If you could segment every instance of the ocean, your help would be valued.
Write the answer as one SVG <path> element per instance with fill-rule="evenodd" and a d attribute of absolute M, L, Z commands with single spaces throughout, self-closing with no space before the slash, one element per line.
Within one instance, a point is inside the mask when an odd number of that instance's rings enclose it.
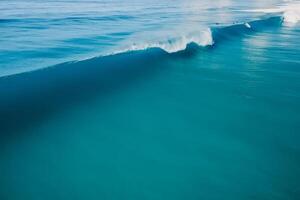
<path fill-rule="evenodd" d="M 213 1 L 203 0 L 125 0 L 0 0 L 0 200 L 81 199 L 134 199 L 213 200 L 220 199 L 296 200 L 300 198 L 300 8 L 300 1 L 278 0 L 217 0 Z"/>

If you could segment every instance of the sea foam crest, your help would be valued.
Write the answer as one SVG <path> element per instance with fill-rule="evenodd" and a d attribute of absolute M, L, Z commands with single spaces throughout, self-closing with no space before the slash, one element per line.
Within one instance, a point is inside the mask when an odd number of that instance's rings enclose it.
<path fill-rule="evenodd" d="M 189 44 L 194 43 L 200 46 L 210 46 L 214 44 L 212 33 L 210 28 L 204 30 L 191 32 L 187 34 L 180 34 L 180 35 L 167 38 L 164 40 L 151 41 L 140 43 L 135 43 L 124 49 L 113 53 L 116 53 L 114 54 L 120 53 L 127 52 L 131 51 L 144 50 L 152 48 L 159 48 L 169 53 L 174 53 L 180 51 L 185 50 Z"/>
<path fill-rule="evenodd" d="M 255 12 L 272 13 L 282 13 L 282 17 L 284 24 L 288 26 L 292 26 L 296 24 L 300 21 L 300 3 L 298 2 L 292 2 L 285 5 L 281 6 L 277 8 L 264 9 L 260 9 L 250 10 L 250 12 Z"/>
<path fill-rule="evenodd" d="M 293 25 L 297 24 L 300 20 L 300 2 L 292 2 L 282 7 L 283 11 L 283 20 L 285 24 L 289 26 L 289 25 Z"/>
<path fill-rule="evenodd" d="M 284 12 L 283 16 L 284 22 L 288 25 L 293 25 L 299 22 L 300 18 L 300 8 L 298 9 L 291 9 Z"/>

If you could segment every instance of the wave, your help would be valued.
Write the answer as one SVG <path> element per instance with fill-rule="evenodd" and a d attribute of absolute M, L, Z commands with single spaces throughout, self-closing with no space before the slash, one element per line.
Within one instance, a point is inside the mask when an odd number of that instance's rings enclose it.
<path fill-rule="evenodd" d="M 268 18 L 245 22 L 235 23 L 228 26 L 223 26 L 219 24 L 215 24 L 215 26 L 198 31 L 194 31 L 174 37 L 171 37 L 164 40 L 150 42 L 138 43 L 134 43 L 124 48 L 102 55 L 97 57 L 102 57 L 109 56 L 137 51 L 142 51 L 151 49 L 156 48 L 160 49 L 167 53 L 171 54 L 184 51 L 188 49 L 192 43 L 193 44 L 199 47 L 205 47 L 214 46 L 215 43 L 226 38 L 234 37 L 238 34 L 242 34 L 265 28 L 269 26 L 274 26 L 282 24 L 282 18 L 278 16 L 273 16 Z M 83 59 L 84 60 L 95 58 L 94 57 Z"/>
<path fill-rule="evenodd" d="M 112 55 L 134 51 L 138 51 L 150 49 L 154 48 L 158 48 L 168 53 L 174 53 L 186 50 L 190 44 L 195 44 L 200 47 L 205 47 L 214 45 L 216 41 L 218 41 L 223 38 L 224 35 L 227 35 L 227 37 L 231 37 L 237 34 L 242 34 L 258 28 L 264 26 L 272 25 L 281 23 L 281 17 L 270 17 L 270 18 L 247 22 L 236 23 L 229 26 L 217 26 L 205 29 L 205 30 L 191 32 L 186 34 L 164 40 L 159 41 L 155 42 L 147 42 L 139 44 L 133 44 L 126 48 L 120 49 L 122 50 L 115 51 L 106 55 Z"/>
<path fill-rule="evenodd" d="M 201 47 L 210 46 L 214 45 L 214 43 L 220 39 L 220 35 L 229 34 L 227 30 L 231 30 L 233 35 L 236 35 L 236 33 L 243 33 L 252 29 L 253 30 L 271 25 L 279 25 L 283 23 L 284 25 L 293 26 L 300 21 L 300 3 L 294 2 L 289 2 L 288 4 L 277 8 L 248 10 L 246 11 L 251 12 L 261 12 L 267 14 L 274 14 L 270 17 L 264 18 L 248 22 L 243 22 L 232 24 L 228 26 L 212 27 L 204 30 L 191 32 L 181 36 L 175 37 L 162 41 L 148 43 L 138 44 L 132 44 L 130 47 L 110 53 L 109 55 L 133 51 L 150 49 L 151 48 L 159 48 L 169 53 L 173 53 L 185 50 L 189 45 L 189 44 L 193 43 Z"/>
<path fill-rule="evenodd" d="M 197 31 L 192 31 L 185 34 L 180 34 L 177 36 L 168 38 L 165 40 L 160 40 L 148 42 L 140 43 L 134 43 L 126 47 L 106 54 L 93 57 L 89 57 L 84 59 L 67 62 L 68 64 L 82 62 L 87 60 L 103 58 L 103 57 L 112 56 L 120 54 L 127 54 L 131 52 L 140 51 L 147 51 L 150 49 L 159 49 L 169 54 L 190 50 L 191 44 L 198 47 L 213 47 L 217 43 L 223 40 L 256 31 L 262 30 L 268 27 L 272 27 L 277 26 L 283 24 L 297 23 L 299 20 L 299 15 L 298 11 L 300 11 L 299 7 L 296 6 L 292 8 L 286 7 L 275 9 L 247 10 L 250 12 L 262 12 L 270 14 L 273 14 L 260 19 L 248 22 L 243 22 L 235 23 L 230 25 L 226 25 L 216 24 L 212 27 Z M 0 75 L 0 77 L 12 76 L 18 74 L 36 71 L 46 69 L 41 67 L 40 69 L 36 69 L 18 73 Z M 59 66 L 65 63 L 61 63 L 54 66 Z M 275 14 L 276 13 L 280 13 L 280 15 Z"/>
<path fill-rule="evenodd" d="M 300 20 L 300 3 L 298 2 L 291 2 L 286 5 L 281 6 L 277 8 L 263 9 L 246 10 L 249 12 L 260 12 L 268 14 L 271 14 L 278 13 L 282 15 L 282 19 L 285 25 L 289 26 L 293 26 L 297 24 Z"/>
<path fill-rule="evenodd" d="M 269 27 L 281 25 L 283 20 L 281 16 L 268 16 L 268 17 L 248 22 L 239 22 L 229 25 L 224 25 L 216 24 L 209 28 L 202 30 L 189 32 L 175 37 L 171 37 L 164 40 L 152 41 L 154 42 L 134 43 L 127 47 L 102 55 L 95 57 L 88 58 L 81 60 L 75 61 L 78 62 L 95 58 L 110 56 L 138 51 L 146 51 L 150 49 L 159 49 L 167 53 L 172 54 L 184 51 L 189 49 L 192 43 L 193 44 L 199 47 L 205 47 L 214 46 L 216 43 L 231 37 L 235 37 L 239 35 L 256 31 Z"/>

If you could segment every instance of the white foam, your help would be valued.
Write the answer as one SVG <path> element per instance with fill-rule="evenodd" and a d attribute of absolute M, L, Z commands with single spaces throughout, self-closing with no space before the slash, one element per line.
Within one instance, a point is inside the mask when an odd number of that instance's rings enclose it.
<path fill-rule="evenodd" d="M 300 9 L 298 10 L 289 10 L 285 11 L 283 15 L 283 19 L 286 25 L 294 25 L 298 23 L 300 19 Z"/>
<path fill-rule="evenodd" d="M 249 10 L 247 11 L 253 12 L 272 13 L 282 13 L 282 17 L 284 24 L 285 25 L 289 26 L 293 26 L 297 24 L 300 20 L 300 3 L 298 2 L 294 2 L 286 1 L 290 3 L 285 4 L 287 5 L 280 6 L 276 8 L 261 9 Z"/>
<path fill-rule="evenodd" d="M 252 26 L 248 23 L 243 24 L 248 28 L 250 29 L 251 27 Z"/>
<path fill-rule="evenodd" d="M 281 8 L 267 8 L 265 9 L 259 9 L 247 10 L 244 11 L 248 12 L 254 12 L 269 13 L 278 13 L 283 12 L 283 9 Z"/>
<path fill-rule="evenodd" d="M 209 46 L 214 44 L 213 40 L 212 33 L 210 29 L 206 29 L 201 31 L 193 32 L 183 35 L 179 35 L 175 37 L 167 38 L 164 40 L 156 41 L 152 42 L 150 41 L 142 43 L 135 43 L 130 45 L 122 50 L 120 50 L 116 52 L 114 52 L 114 54 L 132 51 L 143 50 L 149 49 L 152 48 L 160 48 L 169 53 L 173 53 L 184 50 L 186 49 L 188 44 L 195 43 L 200 46 Z"/>

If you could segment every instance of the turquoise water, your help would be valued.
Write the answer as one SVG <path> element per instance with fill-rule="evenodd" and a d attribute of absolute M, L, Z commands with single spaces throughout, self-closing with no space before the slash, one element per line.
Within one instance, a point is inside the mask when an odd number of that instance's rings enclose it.
<path fill-rule="evenodd" d="M 0 92 L 0 199 L 198 199 L 299 199 L 300 157 L 300 44 L 299 7 L 297 2 L 261 1 L 246 2 L 238 1 L 193 2 L 167 1 L 129 1 L 124 3 L 110 1 L 1 1 L 0 28 Z"/>

